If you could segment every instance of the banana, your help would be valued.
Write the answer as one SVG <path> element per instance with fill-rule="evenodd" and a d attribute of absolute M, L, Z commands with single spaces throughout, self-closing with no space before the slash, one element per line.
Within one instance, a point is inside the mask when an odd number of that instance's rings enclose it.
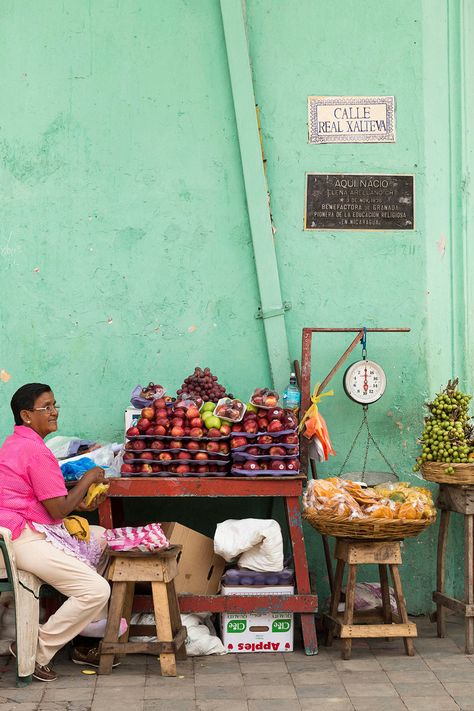
<path fill-rule="evenodd" d="M 94 499 L 98 496 L 108 491 L 109 487 L 109 484 L 99 483 L 95 483 L 90 485 L 85 498 L 85 505 L 90 506 Z"/>

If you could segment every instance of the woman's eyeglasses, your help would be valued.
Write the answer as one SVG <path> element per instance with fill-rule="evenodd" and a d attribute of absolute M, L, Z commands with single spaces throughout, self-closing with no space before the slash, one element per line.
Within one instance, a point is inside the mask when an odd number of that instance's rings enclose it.
<path fill-rule="evenodd" d="M 44 411 L 49 414 L 50 414 L 54 411 L 59 412 L 60 408 L 60 405 L 54 404 L 56 405 L 49 405 L 42 407 L 31 408 L 30 411 Z"/>

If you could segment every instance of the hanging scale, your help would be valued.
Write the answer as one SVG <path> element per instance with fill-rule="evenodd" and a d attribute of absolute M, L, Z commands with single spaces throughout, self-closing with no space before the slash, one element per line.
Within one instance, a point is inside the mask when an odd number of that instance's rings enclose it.
<path fill-rule="evenodd" d="M 367 359 L 367 330 L 364 326 L 364 332 L 361 338 L 362 350 L 362 359 L 349 366 L 344 373 L 343 380 L 344 389 L 348 397 L 353 401 L 362 405 L 363 411 L 362 421 L 354 440 L 338 474 L 343 478 L 365 482 L 369 486 L 392 480 L 398 480 L 398 475 L 381 450 L 369 429 L 368 416 L 368 405 L 373 404 L 381 398 L 386 388 L 386 376 L 382 367 L 377 363 Z M 346 465 L 353 451 L 360 434 L 365 427 L 367 434 L 362 471 L 343 474 Z M 366 472 L 369 447 L 371 442 L 389 468 L 391 472 Z"/>

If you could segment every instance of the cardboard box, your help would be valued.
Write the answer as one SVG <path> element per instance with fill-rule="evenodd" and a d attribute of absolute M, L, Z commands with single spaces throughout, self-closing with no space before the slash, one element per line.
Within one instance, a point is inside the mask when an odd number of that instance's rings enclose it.
<path fill-rule="evenodd" d="M 212 595 L 218 592 L 225 565 L 224 559 L 214 553 L 214 540 L 207 537 L 177 522 L 167 522 L 161 524 L 166 535 L 172 544 L 182 545 L 183 549 L 178 558 L 178 575 L 175 579 L 176 592 L 200 595 Z"/>
<path fill-rule="evenodd" d="M 287 612 L 269 612 L 265 614 L 248 614 L 226 613 L 221 614 L 221 638 L 228 653 L 272 652 L 288 652 L 293 651 L 294 634 L 294 614 Z M 236 586 L 230 587 L 222 586 L 221 594 L 232 595 L 259 595 L 263 594 L 280 595 L 294 595 L 294 586 Z"/>
<path fill-rule="evenodd" d="M 141 410 L 131 406 L 126 408 L 125 412 L 124 421 L 124 432 L 126 433 L 129 427 L 134 426 L 140 417 Z"/>

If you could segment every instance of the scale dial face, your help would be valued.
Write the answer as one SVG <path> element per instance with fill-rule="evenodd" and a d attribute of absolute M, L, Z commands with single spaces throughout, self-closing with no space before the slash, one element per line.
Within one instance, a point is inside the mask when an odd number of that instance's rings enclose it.
<path fill-rule="evenodd" d="M 346 393 L 350 399 L 360 404 L 371 404 L 375 402 L 383 395 L 386 385 L 386 377 L 384 371 L 380 365 L 370 360 L 360 360 L 349 366 L 344 375 L 343 383 Z"/>

